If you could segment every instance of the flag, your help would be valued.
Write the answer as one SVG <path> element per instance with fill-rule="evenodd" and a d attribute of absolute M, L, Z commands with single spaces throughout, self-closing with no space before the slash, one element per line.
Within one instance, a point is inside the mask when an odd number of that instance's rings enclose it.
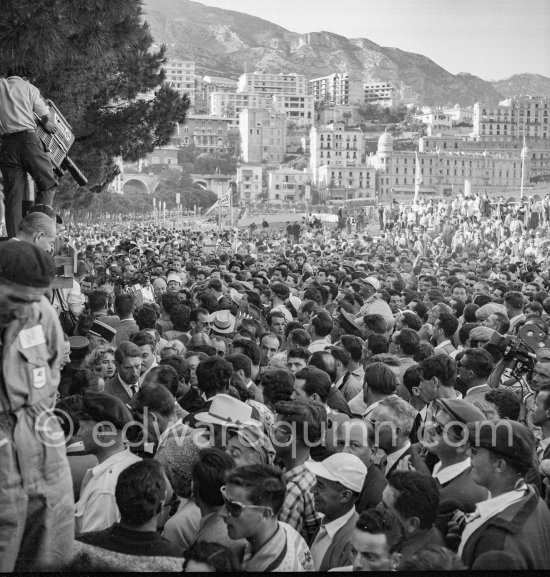
<path fill-rule="evenodd" d="M 218 199 L 206 212 L 203 216 L 207 215 L 213 210 L 219 207 L 231 207 L 231 198 L 232 190 L 230 186 L 226 192 L 222 192 L 218 194 Z"/>
<path fill-rule="evenodd" d="M 421 170 L 417 151 L 415 154 L 416 158 L 415 182 L 414 197 L 414 202 L 418 201 L 419 192 L 420 190 L 420 186 L 423 182 Z"/>

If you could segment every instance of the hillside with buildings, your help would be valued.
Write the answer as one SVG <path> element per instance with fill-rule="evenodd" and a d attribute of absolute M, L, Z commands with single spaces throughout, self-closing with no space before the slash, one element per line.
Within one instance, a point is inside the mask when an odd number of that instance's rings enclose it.
<path fill-rule="evenodd" d="M 392 85 L 394 100 L 432 105 L 458 103 L 468 105 L 478 100 L 491 104 L 498 102 L 500 95 L 492 84 L 474 76 L 466 74 L 453 75 L 425 56 L 378 45 L 364 38 L 350 39 L 325 31 L 297 34 L 267 21 L 242 13 L 210 7 L 188 0 L 144 0 L 144 13 L 156 42 L 168 44 L 170 57 L 195 61 L 197 71 L 204 75 L 223 76 L 237 79 L 245 70 L 277 73 L 282 72 L 304 74 L 308 80 L 338 72 L 346 73 L 358 83 L 386 83 Z"/>

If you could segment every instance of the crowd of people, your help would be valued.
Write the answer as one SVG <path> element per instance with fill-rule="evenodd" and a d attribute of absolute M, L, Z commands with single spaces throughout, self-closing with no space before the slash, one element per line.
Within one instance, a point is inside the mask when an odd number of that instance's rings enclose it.
<path fill-rule="evenodd" d="M 2 351 L 0 386 L 0 494 L 0 571 L 59 569 L 78 571 L 263 571 L 523 569 L 550 569 L 550 285 L 546 204 L 531 200 L 524 205 L 492 204 L 475 195 L 403 206 L 394 203 L 380 218 L 381 232 L 373 237 L 348 226 L 349 214 L 332 228 L 306 216 L 297 227 L 254 227 L 224 231 L 172 230 L 152 224 L 58 226 L 48 215 L 35 211 L 22 220 L 15 237 L 0 247 L 0 323 Z M 76 251 L 74 277 L 62 279 L 50 255 L 66 257 Z"/>

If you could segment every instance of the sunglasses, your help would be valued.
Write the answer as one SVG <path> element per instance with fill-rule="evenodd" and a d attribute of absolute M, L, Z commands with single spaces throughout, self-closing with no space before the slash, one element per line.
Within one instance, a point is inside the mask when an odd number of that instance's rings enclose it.
<path fill-rule="evenodd" d="M 220 489 L 225 506 L 229 515 L 234 518 L 239 518 L 245 509 L 266 509 L 270 511 L 272 516 L 274 515 L 273 511 L 271 507 L 260 505 L 245 505 L 239 502 L 228 499 L 226 495 L 226 487 L 222 486 Z"/>

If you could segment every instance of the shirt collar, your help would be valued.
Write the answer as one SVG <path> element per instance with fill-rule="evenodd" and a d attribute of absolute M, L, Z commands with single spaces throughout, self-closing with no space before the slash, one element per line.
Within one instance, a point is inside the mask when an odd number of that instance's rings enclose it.
<path fill-rule="evenodd" d="M 411 446 L 410 440 L 407 440 L 402 448 L 388 455 L 387 454 L 386 474 L 393 466 L 403 455 Z"/>
<path fill-rule="evenodd" d="M 353 506 L 347 513 L 328 523 L 323 524 L 328 536 L 332 540 L 336 534 L 353 516 L 355 511 Z"/>
<path fill-rule="evenodd" d="M 467 390 L 466 396 L 469 396 L 470 394 L 471 393 L 477 389 L 483 388 L 487 386 L 487 384 L 486 383 L 472 387 L 471 388 Z"/>
<path fill-rule="evenodd" d="M 491 498 L 491 497 L 484 501 L 477 503 L 476 510 L 482 519 L 487 519 L 499 513 L 509 506 L 522 498 L 525 494 L 525 490 L 514 489 L 514 490 L 504 493 L 496 497 Z"/>
<path fill-rule="evenodd" d="M 443 485 L 454 479 L 471 466 L 471 460 L 469 456 L 468 458 L 460 462 L 446 467 L 442 469 L 441 466 L 441 462 L 438 462 L 434 467 L 433 474 L 432 476 L 439 481 L 440 484 Z"/>
<path fill-rule="evenodd" d="M 129 449 L 125 449 L 121 451 L 112 455 L 104 461 L 91 469 L 92 477 L 96 478 L 103 474 L 107 470 L 114 465 L 125 460 L 131 454 Z"/>

